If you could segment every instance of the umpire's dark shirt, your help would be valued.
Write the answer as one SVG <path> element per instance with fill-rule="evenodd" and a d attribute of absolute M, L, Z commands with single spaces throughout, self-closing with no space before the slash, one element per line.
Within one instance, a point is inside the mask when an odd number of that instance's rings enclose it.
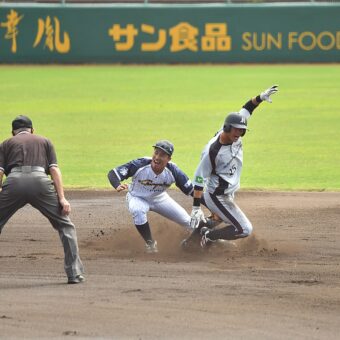
<path fill-rule="evenodd" d="M 48 173 L 51 166 L 57 166 L 57 160 L 55 150 L 50 140 L 44 137 L 32 134 L 28 132 L 24 131 L 4 141 L 0 146 L 0 170 L 3 170 L 6 175 L 8 175 L 12 168 L 20 166 L 39 166 L 44 168 L 46 173 Z"/>

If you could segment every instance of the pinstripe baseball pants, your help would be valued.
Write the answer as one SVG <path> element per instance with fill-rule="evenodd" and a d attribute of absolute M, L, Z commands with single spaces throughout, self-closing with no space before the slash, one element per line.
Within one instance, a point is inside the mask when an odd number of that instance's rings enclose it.
<path fill-rule="evenodd" d="M 238 237 L 244 237 L 249 236 L 252 232 L 253 228 L 251 223 L 246 216 L 234 201 L 232 196 L 226 195 L 215 195 L 210 193 L 206 191 L 204 194 L 204 198 L 206 205 L 210 211 L 218 215 L 222 220 L 228 224 L 232 224 L 236 228 L 238 232 Z"/>
<path fill-rule="evenodd" d="M 187 230 L 191 230 L 190 223 L 190 217 L 183 207 L 182 207 L 165 192 L 164 192 L 156 196 L 144 198 L 131 195 L 129 192 L 126 197 L 129 211 L 133 218 L 135 225 L 141 225 L 147 223 L 147 215 L 148 211 L 153 211 L 181 225 L 187 229 Z"/>

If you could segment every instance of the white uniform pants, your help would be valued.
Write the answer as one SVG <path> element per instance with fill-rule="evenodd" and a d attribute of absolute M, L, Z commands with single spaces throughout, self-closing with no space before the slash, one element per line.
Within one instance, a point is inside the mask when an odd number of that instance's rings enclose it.
<path fill-rule="evenodd" d="M 243 237 L 249 236 L 252 232 L 253 228 L 251 223 L 246 216 L 234 201 L 232 196 L 222 195 L 214 195 L 208 192 L 204 192 L 204 196 L 205 202 L 209 210 L 214 213 L 218 215 L 222 220 L 228 224 L 232 224 L 236 228 L 239 233 L 238 236 Z"/>
<path fill-rule="evenodd" d="M 183 207 L 182 207 L 175 201 L 165 192 L 164 192 L 159 195 L 152 197 L 143 198 L 134 196 L 132 196 L 129 192 L 126 197 L 129 211 L 133 218 L 135 225 L 144 225 L 147 221 L 147 215 L 148 211 L 152 211 L 157 213 L 181 225 L 187 229 L 191 231 L 190 224 L 190 217 Z"/>

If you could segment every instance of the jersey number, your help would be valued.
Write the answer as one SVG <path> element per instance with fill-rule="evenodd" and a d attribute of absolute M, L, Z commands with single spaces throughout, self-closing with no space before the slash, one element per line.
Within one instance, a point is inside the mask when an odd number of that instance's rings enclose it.
<path fill-rule="evenodd" d="M 229 170 L 229 176 L 233 176 L 237 169 L 236 165 L 233 165 Z"/>

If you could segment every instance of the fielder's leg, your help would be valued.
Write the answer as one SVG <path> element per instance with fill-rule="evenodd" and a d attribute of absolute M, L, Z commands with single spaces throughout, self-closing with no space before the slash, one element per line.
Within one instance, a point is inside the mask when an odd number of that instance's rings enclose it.
<path fill-rule="evenodd" d="M 191 232 L 191 234 L 188 238 L 184 239 L 181 243 L 181 248 L 188 250 L 190 246 L 194 246 L 196 241 L 196 245 L 199 245 L 199 239 L 196 240 L 196 236 L 195 230 L 193 231 L 190 225 L 190 221 L 191 219 L 189 215 L 183 207 L 181 206 L 174 200 L 165 192 L 158 197 L 153 203 L 150 208 L 152 210 L 184 227 L 188 232 Z M 198 227 L 201 228 L 201 225 Z M 190 237 L 190 241 L 188 240 Z"/>
<path fill-rule="evenodd" d="M 183 207 L 181 206 L 174 200 L 165 192 L 164 192 L 156 198 L 150 205 L 150 210 L 156 212 L 161 215 L 171 220 L 184 227 L 187 231 L 192 231 L 190 224 L 191 219 L 189 215 Z"/>
<path fill-rule="evenodd" d="M 157 246 L 157 242 L 152 238 L 151 230 L 149 224 L 147 220 L 147 214 L 150 209 L 149 204 L 145 199 L 138 197 L 133 196 L 128 192 L 127 197 L 128 209 L 132 216 L 136 228 L 144 240 L 145 244 L 146 252 L 150 253 L 154 253 L 158 252 Z"/>

